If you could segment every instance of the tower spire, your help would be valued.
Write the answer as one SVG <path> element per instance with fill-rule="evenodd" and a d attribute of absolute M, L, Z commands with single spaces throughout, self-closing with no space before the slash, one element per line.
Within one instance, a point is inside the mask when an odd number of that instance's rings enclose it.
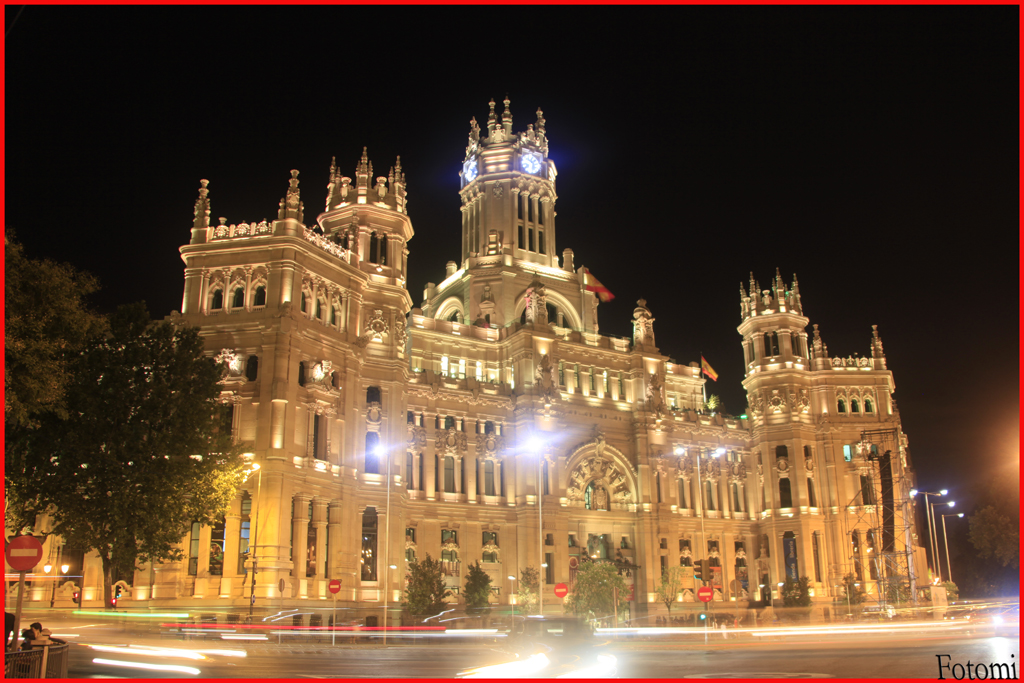
<path fill-rule="evenodd" d="M 496 104 L 493 98 L 489 102 L 489 111 L 487 127 L 488 127 L 488 137 L 492 136 L 496 125 L 496 115 L 494 109 Z"/>
<path fill-rule="evenodd" d="M 289 188 L 285 197 L 279 202 L 278 220 L 293 219 L 301 223 L 303 220 L 303 204 L 300 199 L 299 182 L 297 178 L 299 174 L 298 170 L 292 169 L 290 172 Z"/>
<path fill-rule="evenodd" d="M 199 190 L 199 196 L 194 206 L 194 216 L 193 229 L 204 229 L 209 227 L 209 219 L 211 208 L 210 201 L 208 197 L 209 192 L 207 188 L 210 180 L 204 179 L 200 179 L 201 187 Z"/>
<path fill-rule="evenodd" d="M 512 116 L 510 110 L 510 100 L 507 95 L 503 102 L 504 106 L 504 111 L 502 115 L 502 123 L 506 138 L 510 137 L 512 133 Z"/>

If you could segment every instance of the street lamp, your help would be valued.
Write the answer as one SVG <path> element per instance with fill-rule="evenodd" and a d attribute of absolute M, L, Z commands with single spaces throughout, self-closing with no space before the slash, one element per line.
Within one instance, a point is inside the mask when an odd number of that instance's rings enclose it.
<path fill-rule="evenodd" d="M 700 516 L 701 526 L 702 546 L 701 555 L 706 557 L 707 553 L 706 537 L 704 524 L 705 510 L 705 505 L 703 499 L 703 494 L 704 482 L 701 476 L 701 470 L 700 465 L 702 448 L 697 446 L 697 472 L 699 500 L 701 517 Z M 710 456 L 716 458 L 720 456 L 726 451 L 723 447 L 710 452 Z M 681 447 L 675 447 L 675 454 L 681 456 L 685 453 L 685 449 Z M 702 580 L 705 584 L 709 582 L 709 576 L 702 576 Z"/>
<path fill-rule="evenodd" d="M 947 560 L 947 571 L 950 583 L 952 580 L 951 567 L 948 547 L 948 537 L 946 532 L 945 517 L 954 517 L 963 518 L 965 513 L 958 513 L 956 514 L 945 514 L 941 515 L 945 549 L 945 552 Z M 950 503 L 950 507 L 952 507 L 954 503 Z"/>
<path fill-rule="evenodd" d="M 258 472 L 257 493 L 254 503 L 256 508 L 254 522 L 251 531 L 252 542 L 250 548 L 252 561 L 251 570 L 249 621 L 251 622 L 253 614 L 253 607 L 255 602 L 256 588 L 257 559 L 256 552 L 257 547 L 258 521 L 262 474 L 261 466 L 255 462 L 251 462 L 244 471 L 243 485 L 254 472 Z M 244 454 L 251 457 L 255 454 Z"/>
<path fill-rule="evenodd" d="M 387 487 L 386 500 L 384 565 L 389 569 L 385 570 L 383 590 L 383 643 L 386 647 L 388 628 L 387 613 L 388 595 L 390 588 L 390 569 L 397 568 L 389 564 L 390 536 L 390 495 L 394 482 L 392 463 L 390 454 L 382 444 L 378 443 L 374 450 L 379 462 L 383 458 L 386 464 L 386 483 Z"/>
<path fill-rule="evenodd" d="M 915 489 L 911 489 L 910 496 L 913 497 L 919 494 L 925 496 L 926 517 L 927 519 L 930 541 L 929 546 L 931 550 L 932 564 L 936 569 L 936 572 L 941 575 L 941 571 L 938 569 L 937 544 L 936 542 L 931 507 L 928 503 L 928 496 L 943 496 L 948 493 L 948 489 L 942 489 L 938 492 L 928 492 Z"/>
<path fill-rule="evenodd" d="M 538 436 L 532 436 L 528 444 L 531 451 L 537 454 L 538 470 L 537 487 L 538 524 L 538 562 L 544 573 L 538 576 L 538 614 L 543 617 L 543 594 L 546 581 L 546 570 L 547 566 L 543 552 L 544 548 L 543 519 L 542 515 L 543 507 L 543 456 L 542 452 L 544 445 Z"/>
<path fill-rule="evenodd" d="M 513 598 L 515 591 L 515 585 L 516 577 L 513 575 L 508 575 L 508 579 L 510 580 L 511 589 L 510 596 L 510 601 L 513 607 L 513 615 L 514 617 L 516 612 L 515 607 L 515 602 Z"/>
<path fill-rule="evenodd" d="M 939 549 L 937 539 L 937 525 L 938 515 L 934 509 L 935 505 L 947 505 L 951 508 L 955 506 L 955 500 L 945 503 L 941 502 L 928 503 L 931 510 L 932 524 L 933 530 L 935 533 L 935 562 L 940 583 L 943 579 L 941 569 L 941 558 L 939 554 Z M 945 495 L 945 489 L 941 492 Z"/>

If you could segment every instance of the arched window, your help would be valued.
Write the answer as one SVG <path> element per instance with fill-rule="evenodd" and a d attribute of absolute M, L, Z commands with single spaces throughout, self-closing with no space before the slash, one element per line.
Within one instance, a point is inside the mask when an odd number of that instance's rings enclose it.
<path fill-rule="evenodd" d="M 213 292 L 210 309 L 213 310 L 218 310 L 222 309 L 223 305 L 223 290 L 218 289 Z"/>
<path fill-rule="evenodd" d="M 816 508 L 817 506 L 816 497 L 814 488 L 813 477 L 807 477 L 808 501 L 809 507 Z"/>
<path fill-rule="evenodd" d="M 380 387 L 376 386 L 368 386 L 366 392 L 366 400 L 367 404 L 374 403 L 381 403 L 381 392 Z"/>
<path fill-rule="evenodd" d="M 837 406 L 837 413 L 846 413 L 846 404 L 844 399 L 838 399 Z"/>
<path fill-rule="evenodd" d="M 307 303 L 307 298 L 305 294 L 300 294 L 300 310 L 302 313 L 306 313 L 308 308 Z"/>
<path fill-rule="evenodd" d="M 362 547 L 360 560 L 362 581 L 377 581 L 377 542 L 378 516 L 375 508 L 371 506 L 366 508 L 362 516 Z"/>
<path fill-rule="evenodd" d="M 788 458 L 788 450 L 787 446 L 783 445 L 778 445 L 780 446 L 776 446 L 776 458 Z"/>
<path fill-rule="evenodd" d="M 737 512 L 742 510 L 740 499 L 739 484 L 734 481 L 731 485 L 733 497 L 733 510 Z"/>
<path fill-rule="evenodd" d="M 792 508 L 792 493 L 791 484 L 788 478 L 783 478 L 779 480 L 780 508 Z"/>
<path fill-rule="evenodd" d="M 367 432 L 365 440 L 365 472 L 376 474 L 380 473 L 380 438 L 378 432 Z"/>
<path fill-rule="evenodd" d="M 315 303 L 315 318 L 322 321 L 322 303 L 318 298 Z"/>
<path fill-rule="evenodd" d="M 242 308 L 244 305 L 244 289 L 241 287 L 236 287 L 233 293 L 232 308 Z"/>
<path fill-rule="evenodd" d="M 448 319 L 450 322 L 454 322 L 458 323 L 459 321 L 459 313 L 458 311 L 454 311 L 449 317 Z"/>
<path fill-rule="evenodd" d="M 866 398 L 864 401 L 864 413 L 873 413 L 873 405 L 871 400 Z"/>
<path fill-rule="evenodd" d="M 587 486 L 584 493 L 584 498 L 585 508 L 589 510 L 593 509 L 594 501 L 594 483 L 590 482 Z"/>
<path fill-rule="evenodd" d="M 257 379 L 258 371 L 258 357 L 255 355 L 250 355 L 247 360 L 245 373 L 247 381 L 254 381 Z"/>
<path fill-rule="evenodd" d="M 455 493 L 455 460 L 453 456 L 445 456 L 444 461 L 444 492 L 449 493 Z"/>
<path fill-rule="evenodd" d="M 689 509 L 689 506 L 686 493 L 686 487 L 687 483 L 685 479 L 681 478 L 677 478 L 678 486 L 678 504 L 681 509 Z"/>
<path fill-rule="evenodd" d="M 854 413 L 859 413 L 859 403 L 857 399 L 851 399 L 851 412 Z"/>
<path fill-rule="evenodd" d="M 370 236 L 368 261 L 372 263 L 379 263 L 377 256 L 378 248 L 377 233 L 373 231 Z"/>
<path fill-rule="evenodd" d="M 764 346 L 764 355 L 769 358 L 772 355 L 771 332 L 767 332 L 763 334 Z"/>
<path fill-rule="evenodd" d="M 255 292 L 254 301 L 254 306 L 265 306 L 266 302 L 266 286 L 261 285 L 256 288 Z"/>
<path fill-rule="evenodd" d="M 704 503 L 707 510 L 712 511 L 716 510 L 713 486 L 711 480 L 706 480 L 704 483 L 705 490 L 704 495 Z"/>
<path fill-rule="evenodd" d="M 558 313 L 557 309 L 554 305 L 550 303 L 546 303 L 546 308 L 548 321 L 553 323 L 558 321 Z"/>

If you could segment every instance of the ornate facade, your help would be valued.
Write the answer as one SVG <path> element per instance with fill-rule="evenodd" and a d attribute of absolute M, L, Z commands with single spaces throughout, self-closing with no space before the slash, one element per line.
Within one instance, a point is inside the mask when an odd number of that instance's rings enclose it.
<path fill-rule="evenodd" d="M 831 359 L 816 327 L 809 338 L 797 282 L 741 286 L 741 339 L 750 409 L 739 418 L 705 412 L 699 363 L 676 364 L 658 350 L 652 313 L 641 298 L 634 312 L 632 341 L 599 334 L 598 303 L 570 249 L 556 249 L 556 176 L 541 110 L 523 132 L 514 133 L 508 99 L 500 116 L 492 100 L 485 129 L 473 119 L 462 164 L 462 253 L 416 305 L 407 287 L 408 244 L 414 235 L 401 163 L 376 178 L 365 149 L 350 179 L 332 161 L 325 205 L 315 220 L 305 209 L 294 170 L 275 222 L 212 223 L 208 181 L 202 181 L 189 243 L 181 248 L 186 281 L 179 320 L 200 327 L 210 354 L 227 361 L 223 393 L 235 434 L 260 466 L 219 526 L 197 527 L 181 542 L 189 560 L 138 570 L 128 598 L 141 604 L 248 606 L 254 584 L 257 603 L 329 600 L 328 581 L 341 580 L 340 604 L 377 615 L 382 601 L 400 602 L 406 562 L 429 554 L 444 561 L 452 588 L 461 586 L 466 564 L 479 561 L 493 579 L 494 603 L 509 604 L 514 589 L 507 576 L 543 564 L 544 604 L 555 610 L 554 584 L 570 583 L 581 560 L 614 558 L 629 568 L 633 615 L 646 613 L 664 568 L 708 558 L 717 600 L 740 603 L 766 597 L 787 574 L 810 577 L 816 600 L 831 600 L 843 575 L 856 572 L 871 589 L 880 567 L 870 553 L 917 545 L 882 522 L 884 490 L 909 490 L 912 475 L 881 342 L 875 330 L 867 357 Z M 690 574 L 680 600 L 694 600 Z M 888 474 L 881 472 L 878 449 L 884 449 Z"/>

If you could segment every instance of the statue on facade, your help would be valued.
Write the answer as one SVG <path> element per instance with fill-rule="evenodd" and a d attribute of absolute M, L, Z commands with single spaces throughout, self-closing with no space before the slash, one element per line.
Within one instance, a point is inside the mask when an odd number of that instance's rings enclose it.
<path fill-rule="evenodd" d="M 634 339 L 634 346 L 642 349 L 646 346 L 654 347 L 655 343 L 652 323 L 654 320 L 649 309 L 647 308 L 645 299 L 641 299 L 637 301 L 638 307 L 633 311 Z"/>
<path fill-rule="evenodd" d="M 663 382 L 659 373 L 655 372 L 650 374 L 646 393 L 646 399 L 648 410 L 657 413 L 663 404 L 662 390 Z"/>
<path fill-rule="evenodd" d="M 546 405 L 549 405 L 557 399 L 559 395 L 555 378 L 553 376 L 553 367 L 549 354 L 543 354 L 535 373 L 535 378 L 539 392 Z"/>

